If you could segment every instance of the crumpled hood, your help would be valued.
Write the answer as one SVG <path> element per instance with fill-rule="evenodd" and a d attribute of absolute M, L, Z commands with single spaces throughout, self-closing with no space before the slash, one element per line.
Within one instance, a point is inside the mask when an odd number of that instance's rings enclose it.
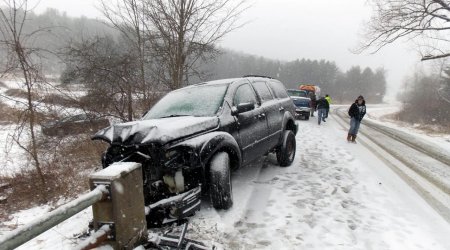
<path fill-rule="evenodd" d="M 118 143 L 128 145 L 150 143 L 154 143 L 163 144 L 183 137 L 213 129 L 219 126 L 219 117 L 199 117 L 185 116 L 183 117 L 177 117 L 157 119 L 135 121 L 113 125 L 97 132 L 92 138 L 94 140 L 103 140 L 109 143 Z"/>

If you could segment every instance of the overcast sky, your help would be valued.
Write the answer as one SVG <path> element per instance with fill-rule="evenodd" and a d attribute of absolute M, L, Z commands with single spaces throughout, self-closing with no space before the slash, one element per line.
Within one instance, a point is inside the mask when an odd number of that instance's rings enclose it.
<path fill-rule="evenodd" d="M 374 68 L 383 67 L 388 71 L 389 94 L 392 96 L 404 80 L 405 75 L 411 74 L 415 67 L 420 66 L 419 57 L 413 46 L 405 43 L 398 43 L 385 49 L 374 55 L 367 53 L 360 55 L 356 55 L 350 52 L 358 43 L 364 22 L 369 19 L 371 12 L 370 6 L 366 4 L 367 0 L 253 0 L 253 5 L 242 18 L 243 22 L 249 22 L 244 27 L 226 36 L 221 42 L 221 46 L 243 52 L 275 59 L 292 60 L 299 58 L 324 59 L 335 61 L 343 71 L 354 65 L 369 66 Z M 50 7 L 64 11 L 71 16 L 79 16 L 83 15 L 88 17 L 101 18 L 101 14 L 96 8 L 96 0 L 42 0 L 36 11 L 40 12 Z"/>

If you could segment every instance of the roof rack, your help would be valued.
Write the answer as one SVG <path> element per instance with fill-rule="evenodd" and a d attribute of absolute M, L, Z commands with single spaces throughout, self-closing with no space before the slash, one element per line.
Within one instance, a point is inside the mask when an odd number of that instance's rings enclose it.
<path fill-rule="evenodd" d="M 246 78 L 244 77 L 258 77 L 271 79 L 275 79 L 275 78 L 267 76 L 259 75 L 245 75 L 242 77 Z"/>

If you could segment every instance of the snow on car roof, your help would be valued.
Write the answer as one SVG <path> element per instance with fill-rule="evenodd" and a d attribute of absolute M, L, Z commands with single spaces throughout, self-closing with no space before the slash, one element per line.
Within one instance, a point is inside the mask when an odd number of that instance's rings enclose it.
<path fill-rule="evenodd" d="M 205 86 L 222 85 L 230 84 L 236 81 L 237 80 L 239 80 L 239 78 L 232 78 L 228 79 L 225 79 L 217 80 L 206 82 L 198 83 L 191 85 L 175 90 L 173 91 L 175 91 L 192 88 L 200 87 Z"/>
<path fill-rule="evenodd" d="M 292 96 L 290 96 L 292 100 L 293 99 L 299 99 L 310 100 L 310 98 L 308 97 Z"/>
<path fill-rule="evenodd" d="M 230 84 L 238 80 L 240 80 L 240 78 L 228 78 L 230 79 L 225 79 L 209 81 L 207 82 L 199 83 L 189 86 L 190 87 L 207 86 L 213 85 L 217 85 Z"/>

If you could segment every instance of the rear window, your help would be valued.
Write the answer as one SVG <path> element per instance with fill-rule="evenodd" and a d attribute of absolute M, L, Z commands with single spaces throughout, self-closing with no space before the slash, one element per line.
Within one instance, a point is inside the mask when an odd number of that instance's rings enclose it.
<path fill-rule="evenodd" d="M 283 98 L 287 98 L 288 96 L 288 95 L 284 86 L 281 82 L 274 81 L 270 81 L 272 82 L 269 82 L 269 85 L 272 89 L 276 97 L 281 99 Z"/>
<path fill-rule="evenodd" d="M 265 102 L 273 99 L 273 97 L 270 91 L 265 82 L 254 82 L 252 84 L 256 90 L 261 99 L 262 102 Z"/>
<path fill-rule="evenodd" d="M 308 93 L 306 91 L 296 90 L 287 90 L 289 96 L 294 97 L 308 97 Z"/>

